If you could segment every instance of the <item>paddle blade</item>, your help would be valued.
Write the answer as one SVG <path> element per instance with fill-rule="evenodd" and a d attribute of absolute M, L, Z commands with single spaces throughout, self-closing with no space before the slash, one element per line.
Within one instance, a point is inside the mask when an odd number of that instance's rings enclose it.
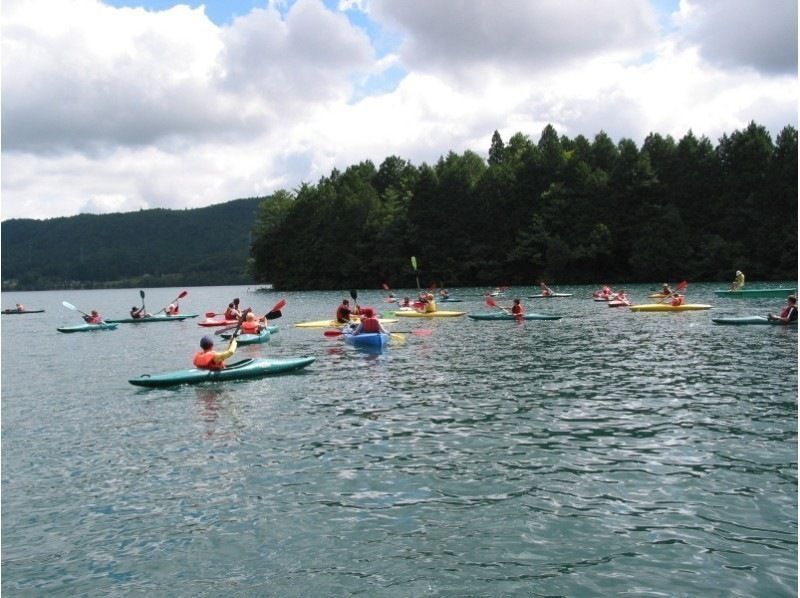
<path fill-rule="evenodd" d="M 218 315 L 220 315 L 214 312 L 206 312 L 204 315 L 208 318 L 212 318 Z"/>
<path fill-rule="evenodd" d="M 327 330 L 322 334 L 327 337 L 332 337 L 339 336 L 343 334 L 342 331 L 338 330 Z"/>
<path fill-rule="evenodd" d="M 278 312 L 286 305 L 286 301 L 285 299 L 281 299 L 278 303 L 274 305 L 270 312 Z"/>
<path fill-rule="evenodd" d="M 390 288 L 388 284 L 386 283 L 382 283 L 382 285 L 381 285 L 384 290 L 390 290 Z"/>
<path fill-rule="evenodd" d="M 486 301 L 487 305 L 494 307 L 498 307 L 498 305 L 494 300 L 492 297 L 487 297 Z"/>
<path fill-rule="evenodd" d="M 179 299 L 183 298 L 188 295 L 188 291 L 187 290 L 183 290 L 178 296 L 178 300 Z"/>
<path fill-rule="evenodd" d="M 272 311 L 267 314 L 266 313 L 265 319 L 268 320 L 273 320 L 282 317 L 282 312 L 279 310 L 275 310 L 277 311 Z"/>
<path fill-rule="evenodd" d="M 678 289 L 676 290 L 685 290 L 688 285 L 688 282 L 684 280 L 679 283 L 676 288 Z"/>
<path fill-rule="evenodd" d="M 358 292 L 354 289 L 353 288 L 350 292 L 350 294 L 351 298 L 355 301 L 357 301 Z"/>
<path fill-rule="evenodd" d="M 411 259 L 411 263 L 412 267 L 416 272 L 417 268 L 417 261 L 415 256 L 412 256 Z"/>
<path fill-rule="evenodd" d="M 74 311 L 79 311 L 74 305 L 66 301 L 62 301 L 62 305 L 67 308 Z"/>
<path fill-rule="evenodd" d="M 146 299 L 145 298 L 145 292 L 142 290 L 140 290 L 139 293 L 142 300 Z"/>

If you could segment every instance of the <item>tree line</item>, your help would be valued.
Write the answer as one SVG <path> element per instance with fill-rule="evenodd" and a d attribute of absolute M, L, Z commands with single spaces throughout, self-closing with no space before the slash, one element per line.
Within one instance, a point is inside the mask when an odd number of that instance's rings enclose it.
<path fill-rule="evenodd" d="M 552 125 L 545 126 L 537 143 L 519 132 L 505 142 L 495 130 L 486 160 L 473 151 L 443 155 L 434 165 L 415 165 L 397 156 L 389 156 L 377 167 L 369 160 L 332 172 L 314 184 L 305 183 L 293 191 L 280 190 L 260 203 L 252 236 L 250 269 L 257 282 L 268 282 L 281 289 L 378 288 L 383 282 L 395 287 L 415 287 L 410 255 L 418 257 L 421 283 L 451 286 L 532 284 L 541 279 L 556 283 L 647 282 L 686 280 L 730 280 L 737 268 L 746 272 L 750 280 L 795 280 L 797 271 L 797 129 L 787 125 L 774 141 L 764 127 L 752 122 L 747 128 L 723 135 L 716 145 L 690 131 L 677 141 L 668 135 L 649 134 L 640 148 L 629 138 L 615 143 L 602 131 L 592 138 L 559 136 Z"/>

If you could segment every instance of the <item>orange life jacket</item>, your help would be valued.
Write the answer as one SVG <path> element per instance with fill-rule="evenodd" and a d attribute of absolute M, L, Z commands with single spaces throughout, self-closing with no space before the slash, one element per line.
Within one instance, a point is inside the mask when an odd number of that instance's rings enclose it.
<path fill-rule="evenodd" d="M 259 323 L 256 319 L 252 321 L 246 321 L 242 323 L 241 329 L 244 334 L 258 334 L 259 330 Z"/>
<path fill-rule="evenodd" d="M 194 366 L 199 369 L 220 370 L 225 368 L 224 362 L 215 362 L 216 352 L 212 351 L 198 351 L 195 355 L 193 361 Z"/>

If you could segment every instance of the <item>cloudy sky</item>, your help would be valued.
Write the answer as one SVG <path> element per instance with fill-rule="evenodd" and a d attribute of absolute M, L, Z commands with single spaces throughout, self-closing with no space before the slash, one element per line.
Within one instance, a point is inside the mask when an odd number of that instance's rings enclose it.
<path fill-rule="evenodd" d="M 167 0 L 3 0 L 2 9 L 2 218 L 38 218 L 162 207 L 195 207 L 292 188 L 367 158 L 378 164 L 392 154 L 418 164 L 435 161 L 443 153 L 471 149 L 485 156 L 495 129 L 506 139 L 520 131 L 536 141 L 548 122 L 570 137 L 608 132 L 612 139 L 631 138 L 639 145 L 650 131 L 681 137 L 689 130 L 713 140 L 755 121 L 775 135 L 787 124 L 797 127 L 797 1 L 793 0 L 249 0 L 175 3 Z"/>

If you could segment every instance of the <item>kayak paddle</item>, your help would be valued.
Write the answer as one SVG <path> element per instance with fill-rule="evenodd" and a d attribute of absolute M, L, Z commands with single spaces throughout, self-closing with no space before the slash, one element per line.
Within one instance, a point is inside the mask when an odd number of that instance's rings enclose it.
<path fill-rule="evenodd" d="M 188 291 L 184 290 L 174 299 L 174 300 L 170 302 L 170 304 L 178 301 L 178 300 L 183 298 L 188 295 Z M 165 312 L 168 306 L 167 306 L 155 313 L 158 313 Z"/>
<path fill-rule="evenodd" d="M 144 314 L 146 313 L 145 308 L 145 292 L 142 290 L 140 290 L 139 293 L 142 300 L 142 314 Z"/>
<path fill-rule="evenodd" d="M 506 313 L 510 313 L 508 309 L 497 304 L 491 296 L 486 298 L 486 302 L 489 306 L 497 308 L 501 310 Z"/>
<path fill-rule="evenodd" d="M 62 305 L 67 308 L 73 311 L 77 311 L 85 316 L 89 316 L 89 315 L 75 307 L 74 305 L 66 301 L 62 301 Z"/>
<path fill-rule="evenodd" d="M 251 311 L 251 308 L 246 308 L 243 312 L 239 320 L 239 321 L 230 337 L 230 341 L 228 346 L 230 347 L 233 342 L 238 334 L 240 330 L 242 324 L 245 320 L 247 316 Z"/>
<path fill-rule="evenodd" d="M 414 271 L 417 285 L 418 291 L 421 290 L 419 281 L 417 265 L 416 257 L 412 255 L 411 260 L 411 264 Z"/>

